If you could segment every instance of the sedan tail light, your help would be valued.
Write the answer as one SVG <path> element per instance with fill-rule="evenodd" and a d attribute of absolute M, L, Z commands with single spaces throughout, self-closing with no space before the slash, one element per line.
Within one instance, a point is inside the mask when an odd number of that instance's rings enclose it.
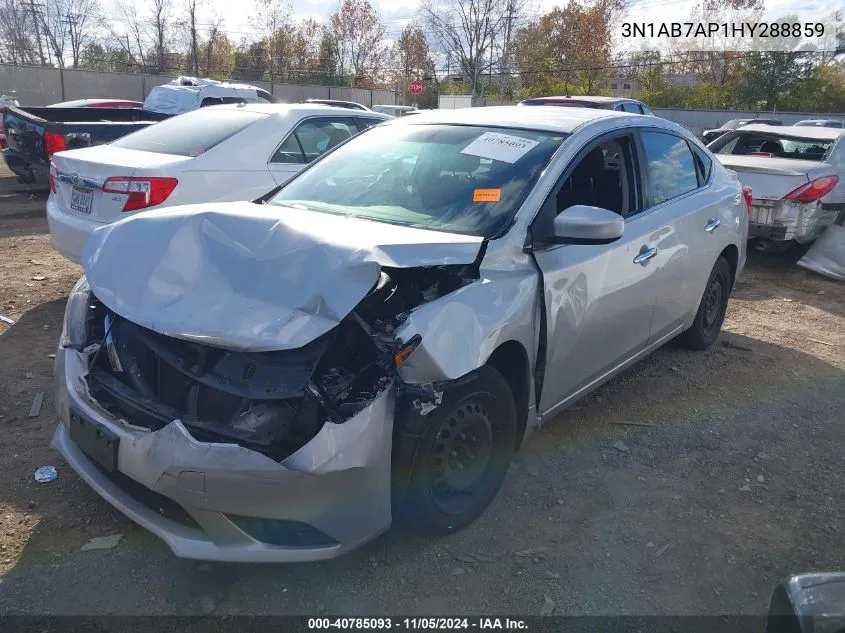
<path fill-rule="evenodd" d="M 746 185 L 742 187 L 742 192 L 747 209 L 747 211 L 750 215 L 752 212 L 752 188 Z"/>
<path fill-rule="evenodd" d="M 838 176 L 828 176 L 815 179 L 787 194 L 783 199 L 799 202 L 815 202 L 827 194 L 838 184 L 839 180 Z"/>
<path fill-rule="evenodd" d="M 43 134 L 43 146 L 48 160 L 56 153 L 66 150 L 66 144 L 64 136 L 55 132 L 45 131 Z"/>
<path fill-rule="evenodd" d="M 49 174 L 49 186 L 50 190 L 53 194 L 57 193 L 56 182 L 56 178 L 58 174 L 58 170 L 54 163 L 51 161 L 50 165 Z"/>
<path fill-rule="evenodd" d="M 178 184 L 178 179 L 169 177 L 113 177 L 106 180 L 102 188 L 103 192 L 108 193 L 129 194 L 122 211 L 124 212 L 142 209 L 158 205 L 166 200 Z"/>

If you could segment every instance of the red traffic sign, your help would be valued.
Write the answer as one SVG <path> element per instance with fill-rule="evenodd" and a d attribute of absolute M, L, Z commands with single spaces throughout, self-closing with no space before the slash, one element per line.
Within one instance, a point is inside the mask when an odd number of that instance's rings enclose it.
<path fill-rule="evenodd" d="M 419 80 L 416 80 L 409 83 L 409 93 L 416 95 L 420 95 L 424 92 L 424 87 L 423 82 Z"/>

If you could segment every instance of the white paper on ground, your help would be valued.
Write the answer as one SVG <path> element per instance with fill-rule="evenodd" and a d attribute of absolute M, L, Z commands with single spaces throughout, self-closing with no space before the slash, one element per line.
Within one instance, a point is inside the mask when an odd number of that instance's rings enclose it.
<path fill-rule="evenodd" d="M 512 164 L 516 162 L 532 149 L 540 143 L 536 141 L 507 134 L 488 132 L 483 134 L 470 143 L 461 153 L 504 162 Z"/>

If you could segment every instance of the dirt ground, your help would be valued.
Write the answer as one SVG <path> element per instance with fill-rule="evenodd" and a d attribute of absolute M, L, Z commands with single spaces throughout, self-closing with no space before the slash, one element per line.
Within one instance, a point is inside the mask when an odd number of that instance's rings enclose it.
<path fill-rule="evenodd" d="M 845 569 L 845 539 L 842 534 L 845 438 L 845 285 L 815 276 L 795 267 L 790 257 L 762 257 L 753 253 L 731 301 L 723 335 L 711 350 L 699 354 L 668 346 L 590 396 L 529 439 L 496 501 L 477 523 L 462 532 L 442 539 L 411 538 L 391 532 L 359 551 L 335 561 L 296 565 L 223 565 L 176 559 L 163 543 L 125 519 L 85 485 L 48 445 L 56 424 L 51 392 L 52 364 L 66 296 L 81 271 L 51 249 L 44 212 L 45 195 L 29 193 L 4 171 L 0 176 L 0 313 L 17 322 L 0 330 L 0 614 L 539 614 L 548 596 L 559 614 L 758 614 L 765 611 L 772 586 L 787 573 Z M 79 551 L 91 537 L 124 534 L 117 548 L 100 551 Z M 52 464 L 58 469 L 58 480 L 40 485 L 32 479 L 36 467 Z M 46 393 L 39 416 L 27 416 L 36 392 Z"/>

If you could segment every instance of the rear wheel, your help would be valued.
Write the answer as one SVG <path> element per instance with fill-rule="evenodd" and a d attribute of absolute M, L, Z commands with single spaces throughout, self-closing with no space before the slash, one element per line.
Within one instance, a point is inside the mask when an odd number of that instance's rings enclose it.
<path fill-rule="evenodd" d="M 687 347 L 694 350 L 705 350 L 713 344 L 718 336 L 724 319 L 731 288 L 731 271 L 730 266 L 725 258 L 720 256 L 712 270 L 692 326 L 680 336 L 680 340 Z"/>
<path fill-rule="evenodd" d="M 492 501 L 502 484 L 514 452 L 517 424 L 514 400 L 507 383 L 497 371 L 486 366 L 479 369 L 474 379 L 445 393 L 441 405 L 427 416 L 421 436 L 414 446 L 407 492 L 398 513 L 397 523 L 415 531 L 432 534 L 442 534 L 456 531 L 472 523 Z"/>

